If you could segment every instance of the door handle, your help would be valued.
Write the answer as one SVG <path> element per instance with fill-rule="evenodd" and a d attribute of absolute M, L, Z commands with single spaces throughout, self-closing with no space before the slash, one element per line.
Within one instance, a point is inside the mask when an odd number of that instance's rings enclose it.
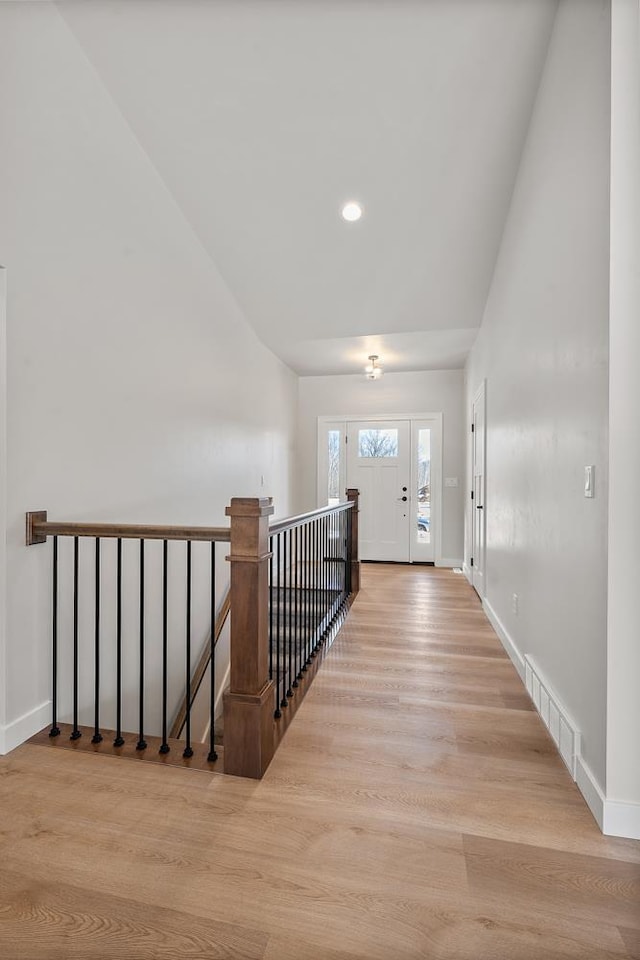
<path fill-rule="evenodd" d="M 476 509 L 481 510 L 483 509 L 483 506 L 481 505 L 476 505 Z"/>
<path fill-rule="evenodd" d="M 408 498 L 406 497 L 408 496 L 402 496 L 401 498 L 397 498 L 399 502 L 406 502 Z"/>

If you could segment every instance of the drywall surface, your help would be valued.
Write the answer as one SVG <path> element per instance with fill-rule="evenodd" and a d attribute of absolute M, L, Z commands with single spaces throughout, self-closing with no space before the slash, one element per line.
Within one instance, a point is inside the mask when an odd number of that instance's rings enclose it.
<path fill-rule="evenodd" d="M 605 774 L 608 348 L 610 7 L 599 0 L 564 0 L 560 3 L 480 333 L 466 366 L 467 414 L 482 378 L 487 378 L 486 539 L 486 598 L 521 655 L 531 655 L 582 734 L 582 757 L 602 787 Z M 596 465 L 595 498 L 584 498 L 584 466 Z M 464 557 L 469 558 L 469 515 Z M 513 613 L 513 594 L 518 594 L 518 614 Z"/>
<path fill-rule="evenodd" d="M 200 244 L 53 4 L 0 4 L 0 115 L 4 140 L 0 160 L 0 258 L 8 274 L 7 499 L 8 537 L 7 685 L 6 726 L 26 716 L 21 731 L 50 697 L 50 547 L 24 547 L 24 512 L 46 508 L 51 519 L 225 524 L 224 508 L 232 496 L 274 495 L 280 515 L 290 511 L 297 378 L 258 341 Z M 91 556 L 82 589 L 91 607 Z M 90 628 L 80 636 L 85 646 L 92 643 Z M 221 549 L 219 592 L 226 563 Z M 89 652 L 83 660 L 90 675 Z"/>
<path fill-rule="evenodd" d="M 5 662 L 6 640 L 6 508 L 6 365 L 6 270 L 0 265 L 0 731 L 4 729 L 5 721 L 6 695 L 6 671 Z M 3 748 L 2 739 L 0 735 L 0 752 Z"/>
<path fill-rule="evenodd" d="M 299 380 L 299 408 L 298 433 L 300 510 L 314 509 L 317 504 L 317 417 L 343 414 L 365 416 L 443 412 L 443 477 L 459 477 L 459 486 L 442 489 L 443 515 L 442 557 L 454 559 L 462 557 L 463 539 L 464 414 L 463 397 L 463 370 L 407 373 L 386 373 L 380 381 L 369 381 L 362 375 L 304 377 Z"/>
<path fill-rule="evenodd" d="M 640 379 L 637 374 L 640 357 L 640 121 L 640 6 L 636 0 L 614 0 L 612 7 L 611 248 L 610 345 L 610 466 L 609 531 L 607 796 L 617 801 L 640 805 L 640 763 L 637 758 L 637 744 L 640 727 L 640 700 L 637 683 L 640 672 L 640 612 L 637 600 L 637 557 L 640 526 L 640 501 L 638 497 L 638 478 L 640 474 L 640 432 L 638 428 L 640 404 Z M 636 831 L 640 830 L 640 806 L 636 807 Z"/>

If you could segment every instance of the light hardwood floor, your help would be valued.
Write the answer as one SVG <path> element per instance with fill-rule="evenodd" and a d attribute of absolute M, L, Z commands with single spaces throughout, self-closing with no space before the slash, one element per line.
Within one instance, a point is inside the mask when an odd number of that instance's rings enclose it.
<path fill-rule="evenodd" d="M 0 760 L 0 957 L 4 960 L 251 958 L 257 960 L 546 960 L 640 958 L 640 843 L 603 838 L 559 757 L 470 587 L 461 576 L 433 568 L 367 565 L 363 570 L 363 589 L 262 783 L 28 744 Z"/>

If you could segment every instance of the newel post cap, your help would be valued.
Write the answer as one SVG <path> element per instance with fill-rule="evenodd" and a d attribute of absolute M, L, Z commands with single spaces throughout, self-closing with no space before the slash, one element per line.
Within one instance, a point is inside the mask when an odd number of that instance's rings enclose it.
<path fill-rule="evenodd" d="M 233 497 L 229 505 L 225 510 L 225 515 L 232 517 L 263 517 L 273 515 L 274 511 L 273 500 L 271 497 L 265 498 L 243 498 Z"/>

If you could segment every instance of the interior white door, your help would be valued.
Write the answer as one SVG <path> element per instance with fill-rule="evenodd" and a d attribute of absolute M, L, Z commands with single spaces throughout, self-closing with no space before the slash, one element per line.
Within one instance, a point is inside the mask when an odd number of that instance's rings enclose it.
<path fill-rule="evenodd" d="M 485 594 L 485 539 L 486 535 L 485 496 L 485 452 L 486 418 L 485 392 L 484 384 L 474 399 L 472 411 L 472 449 L 473 471 L 472 502 L 471 501 L 472 515 L 473 547 L 472 552 L 472 583 L 482 600 Z"/>
<path fill-rule="evenodd" d="M 410 420 L 386 421 L 349 422 L 347 426 L 347 486 L 359 489 L 359 550 L 361 560 L 409 562 L 410 558 L 411 491 Z"/>

